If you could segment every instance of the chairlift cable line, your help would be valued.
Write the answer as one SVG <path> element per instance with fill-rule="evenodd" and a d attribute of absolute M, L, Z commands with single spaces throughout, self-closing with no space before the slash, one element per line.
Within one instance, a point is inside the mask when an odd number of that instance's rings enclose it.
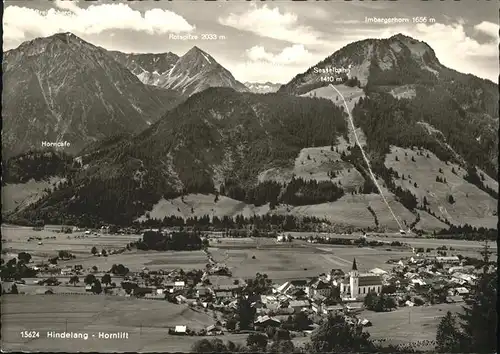
<path fill-rule="evenodd" d="M 397 223 L 400 229 L 400 230 L 404 230 L 400 222 L 393 211 L 384 195 L 382 190 L 378 183 L 374 174 L 371 168 L 370 163 L 360 142 L 358 137 L 351 113 L 348 107 L 345 99 L 341 92 L 333 85 L 331 84 L 329 85 L 339 94 L 343 101 L 349 118 L 350 123 L 352 128 L 356 143 L 359 147 L 367 166 L 371 177 L 381 196 L 385 204 L 386 204 L 394 219 Z"/>

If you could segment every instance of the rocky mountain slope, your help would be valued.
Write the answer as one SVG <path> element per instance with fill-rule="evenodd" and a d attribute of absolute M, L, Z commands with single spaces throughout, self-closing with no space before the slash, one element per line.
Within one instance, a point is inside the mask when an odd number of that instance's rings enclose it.
<path fill-rule="evenodd" d="M 150 85 L 157 86 L 164 75 L 168 75 L 169 71 L 174 67 L 180 56 L 170 52 L 157 54 L 141 53 L 140 54 L 134 53 L 124 53 L 117 51 L 109 51 L 113 58 L 126 67 L 145 84 Z"/>
<path fill-rule="evenodd" d="M 179 58 L 174 53 L 156 54 L 126 54 L 118 52 L 111 52 L 112 55 L 138 77 L 142 82 L 164 88 L 175 90 L 187 96 L 204 90 L 210 87 L 230 87 L 237 91 L 245 92 L 249 89 L 240 82 L 235 79 L 231 73 L 217 62 L 214 58 L 204 51 L 195 46 L 189 50 L 186 54 Z"/>
<path fill-rule="evenodd" d="M 493 177 L 498 174 L 498 85 L 490 81 L 457 72 L 442 65 L 429 45 L 412 38 L 399 34 L 386 39 L 369 39 L 349 44 L 296 77 L 280 88 L 279 92 L 299 95 L 321 87 L 328 86 L 331 82 L 321 81 L 321 77 L 330 76 L 340 77 L 342 75 L 326 74 L 321 71 L 330 68 L 350 68 L 344 80 L 351 79 L 346 83 L 352 86 L 359 85 L 373 100 L 380 100 L 381 95 L 388 94 L 400 100 L 405 118 L 412 115 L 412 124 L 404 123 L 407 130 L 419 121 L 429 124 L 441 135 L 433 137 L 439 140 L 441 145 L 447 144 L 459 154 L 466 162 L 480 167 Z M 380 129 L 377 135 L 397 142 L 398 138 L 390 138 L 387 130 Z M 424 134 L 424 126 L 416 125 L 411 134 Z M 394 118 L 385 117 L 384 121 L 378 120 L 379 124 L 388 125 L 389 118 L 394 124 Z"/>
<path fill-rule="evenodd" d="M 17 48 L 5 52 L 2 65 L 3 73 L 2 116 L 3 120 L 2 140 L 4 158 L 27 150 L 41 148 L 42 141 L 55 142 L 67 141 L 71 146 L 63 148 L 65 152 L 75 153 L 89 143 L 119 133 L 134 133 L 142 130 L 179 102 L 180 95 L 175 92 L 145 85 L 127 69 L 116 61 L 104 50 L 93 45 L 70 33 L 61 33 L 45 38 L 38 38 L 22 44 Z"/>
<path fill-rule="evenodd" d="M 269 93 L 278 91 L 278 90 L 281 86 L 281 84 L 277 84 L 269 82 L 264 83 L 260 83 L 244 82 L 245 85 L 251 92 L 256 93 Z"/>

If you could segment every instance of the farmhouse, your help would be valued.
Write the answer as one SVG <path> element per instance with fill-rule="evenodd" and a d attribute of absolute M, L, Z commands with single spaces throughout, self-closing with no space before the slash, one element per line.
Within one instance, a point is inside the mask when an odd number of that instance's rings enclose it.
<path fill-rule="evenodd" d="M 174 333 L 183 335 L 186 334 L 187 330 L 187 326 L 183 326 L 177 325 L 179 326 L 175 326 Z"/>
<path fill-rule="evenodd" d="M 454 295 L 461 295 L 461 296 L 469 294 L 469 290 L 467 288 L 463 287 L 459 287 L 454 289 Z"/>
<path fill-rule="evenodd" d="M 453 266 L 448 269 L 448 272 L 451 274 L 457 272 L 467 272 L 472 271 L 476 268 L 472 265 L 468 266 Z"/>
<path fill-rule="evenodd" d="M 412 284 L 417 284 L 421 286 L 426 285 L 426 282 L 419 278 L 415 278 L 411 279 L 411 281 Z"/>
<path fill-rule="evenodd" d="M 185 296 L 181 295 L 177 295 L 175 298 L 177 303 L 180 304 L 187 302 L 188 299 Z"/>
<path fill-rule="evenodd" d="M 305 300 L 293 300 L 289 302 L 289 308 L 293 308 L 295 312 L 299 312 L 303 310 L 301 309 L 305 309 L 310 307 L 310 305 L 309 301 Z"/>
<path fill-rule="evenodd" d="M 176 281 L 175 283 L 174 281 L 173 289 L 176 290 L 182 290 L 185 286 L 185 282 L 183 281 Z"/>
<path fill-rule="evenodd" d="M 309 297 L 313 297 L 317 294 L 324 296 L 328 296 L 331 290 L 331 285 L 328 283 L 320 279 L 318 279 L 314 281 L 307 287 L 306 291 Z"/>
<path fill-rule="evenodd" d="M 220 326 L 212 325 L 211 325 L 207 327 L 206 330 L 207 335 L 222 335 L 223 333 Z"/>
<path fill-rule="evenodd" d="M 148 287 L 138 287 L 133 289 L 133 294 L 136 296 L 143 296 L 147 294 L 151 294 L 153 293 L 153 289 Z"/>
<path fill-rule="evenodd" d="M 72 269 L 72 268 L 68 266 L 66 267 L 62 269 L 61 269 L 60 273 L 61 271 L 61 275 L 67 275 L 71 274 L 73 270 Z"/>
<path fill-rule="evenodd" d="M 387 272 L 382 269 L 378 268 L 373 268 L 375 269 L 372 269 L 368 272 L 376 275 L 384 275 L 388 274 Z"/>
<path fill-rule="evenodd" d="M 289 291 L 287 295 L 289 295 L 293 297 L 298 299 L 299 298 L 305 298 L 307 295 L 306 291 L 300 288 L 291 288 L 293 289 Z"/>
<path fill-rule="evenodd" d="M 456 281 L 457 283 L 462 284 L 468 283 L 471 284 L 475 281 L 476 277 L 475 275 L 470 274 L 466 274 L 457 272 L 452 274 L 452 280 Z"/>
<path fill-rule="evenodd" d="M 162 300 L 166 297 L 162 294 L 154 293 L 147 293 L 146 295 L 145 293 L 145 298 L 148 299 L 158 300 Z"/>
<path fill-rule="evenodd" d="M 349 277 L 344 278 L 344 280 L 340 284 L 340 292 L 342 296 L 350 295 L 351 298 L 355 299 L 359 297 L 363 297 L 371 291 L 380 294 L 382 287 L 382 281 L 380 277 L 376 275 L 370 274 L 359 274 L 357 267 L 356 261 L 354 258 L 353 262 L 352 269 L 349 273 Z"/>
<path fill-rule="evenodd" d="M 291 242 L 291 236 L 289 235 L 281 234 L 277 236 L 277 242 Z"/>
<path fill-rule="evenodd" d="M 309 281 L 302 279 L 299 280 L 293 280 L 286 282 L 277 288 L 276 291 L 282 294 L 287 294 L 291 292 L 291 291 L 295 289 L 299 289 L 306 290 Z"/>
<path fill-rule="evenodd" d="M 326 279 L 326 281 L 334 281 L 343 278 L 345 275 L 345 273 L 340 269 L 333 269 L 327 274 Z"/>
<path fill-rule="evenodd" d="M 266 327 L 276 327 L 280 326 L 281 322 L 277 319 L 266 315 L 264 316 L 259 316 L 255 322 L 254 321 L 255 326 Z"/>
<path fill-rule="evenodd" d="M 208 288 L 200 286 L 197 286 L 196 289 L 196 297 L 201 298 L 208 296 L 210 294 L 210 290 Z"/>
<path fill-rule="evenodd" d="M 438 257 L 440 256 L 436 257 L 436 261 L 442 263 L 456 264 L 460 263 L 460 259 L 456 256 Z"/>
<path fill-rule="evenodd" d="M 219 301 L 225 301 L 233 298 L 234 296 L 232 291 L 228 291 L 224 289 L 214 289 L 213 291 L 215 298 Z"/>

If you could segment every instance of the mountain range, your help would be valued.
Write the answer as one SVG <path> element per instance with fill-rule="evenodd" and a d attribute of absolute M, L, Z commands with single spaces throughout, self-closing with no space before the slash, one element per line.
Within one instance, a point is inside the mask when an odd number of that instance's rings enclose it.
<path fill-rule="evenodd" d="M 140 79 L 143 83 L 169 89 L 175 90 L 187 96 L 204 90 L 209 87 L 230 87 L 238 91 L 246 92 L 248 89 L 245 85 L 236 80 L 230 72 L 219 64 L 212 56 L 195 46 L 189 50 L 186 54 L 180 57 L 172 53 L 156 54 L 126 54 L 118 52 L 111 52 L 115 59 L 125 66 Z"/>
<path fill-rule="evenodd" d="M 270 93 L 278 91 L 278 90 L 281 86 L 281 84 L 274 83 L 268 82 L 263 83 L 245 82 L 245 86 L 251 91 L 249 92 L 258 93 L 262 93 L 262 94 L 266 93 Z"/>
<path fill-rule="evenodd" d="M 129 68 L 128 73 L 146 90 L 174 89 L 187 98 L 170 109 L 139 134 L 112 135 L 90 145 L 75 158 L 55 157 L 30 156 L 31 163 L 26 166 L 24 157 L 8 160 L 6 184 L 18 184 L 31 178 L 42 179 L 57 175 L 65 180 L 55 189 L 31 204 L 13 211 L 8 216 L 12 222 L 29 223 L 40 219 L 54 223 L 64 220 L 87 225 L 106 223 L 127 224 L 150 213 L 155 217 L 174 215 L 186 218 L 206 213 L 216 215 L 287 214 L 325 218 L 337 225 L 349 227 L 381 227 L 396 228 L 371 181 L 366 165 L 353 141 L 351 128 L 339 91 L 346 100 L 358 132 L 383 191 L 396 213 L 414 227 L 427 230 L 468 223 L 474 225 L 495 225 L 498 195 L 498 112 L 498 86 L 490 81 L 459 73 L 443 66 L 427 44 L 400 34 L 387 39 L 370 39 L 350 44 L 295 77 L 274 93 L 260 94 L 251 93 L 209 55 L 195 46 L 172 65 L 174 57 L 170 54 L 138 55 L 106 54 L 108 58 L 114 57 L 119 68 Z M 314 68 L 325 69 L 330 67 L 350 67 L 350 73 L 332 88 Z M 201 194 L 212 196 L 209 209 L 206 201 L 180 208 L 185 202 L 176 199 Z M 147 81 L 155 71 L 166 81 Z"/>
<path fill-rule="evenodd" d="M 119 132 L 136 133 L 144 129 L 181 100 L 181 95 L 174 91 L 145 85 L 127 69 L 119 64 L 104 50 L 93 45 L 70 33 L 61 33 L 45 38 L 34 39 L 4 53 L 2 66 L 4 90 L 2 96 L 2 109 L 3 123 L 2 138 L 3 156 L 7 157 L 33 149 L 40 149 L 42 142 L 59 142 L 68 141 L 71 145 L 64 151 L 75 154 L 86 145 Z"/>
<path fill-rule="evenodd" d="M 191 95 L 213 86 L 231 87 L 238 91 L 249 91 L 246 87 L 235 79 L 230 72 L 215 61 L 210 55 L 195 46 L 180 58 L 174 53 L 148 54 L 127 54 L 95 46 L 70 33 L 60 33 L 49 37 L 34 39 L 4 53 L 3 66 L 3 83 L 10 89 L 4 91 L 2 98 L 4 124 L 2 134 L 4 158 L 42 147 L 42 142 L 70 142 L 63 150 L 68 153 L 76 153 L 88 145 L 116 134 L 137 133 L 145 129 L 167 111 Z"/>
<path fill-rule="evenodd" d="M 113 56 L 114 59 L 130 70 L 133 74 L 137 76 L 142 83 L 149 85 L 158 86 L 161 81 L 163 76 L 169 73 L 179 59 L 179 56 L 171 52 L 156 54 L 145 53 L 137 54 L 132 53 L 130 54 L 124 53 L 117 51 L 112 51 L 108 52 Z"/>

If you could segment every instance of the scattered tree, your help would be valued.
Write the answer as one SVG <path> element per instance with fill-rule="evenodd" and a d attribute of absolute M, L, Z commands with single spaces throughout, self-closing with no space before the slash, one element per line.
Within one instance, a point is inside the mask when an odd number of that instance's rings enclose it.
<path fill-rule="evenodd" d="M 106 273 L 107 274 L 104 274 L 101 280 L 101 283 L 105 285 L 110 285 L 111 283 L 111 279 L 112 281 L 110 274 Z"/>
<path fill-rule="evenodd" d="M 267 336 L 261 333 L 250 333 L 248 337 L 247 338 L 246 344 L 248 348 L 252 351 L 265 351 L 266 348 L 268 343 L 268 339 Z"/>
<path fill-rule="evenodd" d="M 306 352 L 324 352 L 364 352 L 373 350 L 373 344 L 369 339 L 369 333 L 363 331 L 363 326 L 354 324 L 352 325 L 346 322 L 345 318 L 341 315 L 333 315 L 331 314 L 312 334 L 310 342 L 306 344 L 305 348 Z"/>
<path fill-rule="evenodd" d="M 250 300 L 243 298 L 245 297 L 240 297 L 238 302 L 237 313 L 237 321 L 238 319 L 240 329 L 246 330 L 252 328 L 253 328 L 253 324 L 255 319 L 256 312 L 255 308 L 251 306 Z"/>
<path fill-rule="evenodd" d="M 30 261 L 32 257 L 29 253 L 25 252 L 20 252 L 18 255 L 18 260 L 26 264 L 28 264 Z"/>
<path fill-rule="evenodd" d="M 69 280 L 69 284 L 73 284 L 75 287 L 78 282 L 79 284 L 79 277 L 75 275 L 74 275 L 72 276 L 71 276 Z"/>
<path fill-rule="evenodd" d="M 91 285 L 92 284 L 97 280 L 96 277 L 92 274 L 88 274 L 84 279 L 84 283 L 87 285 Z"/>
<path fill-rule="evenodd" d="M 96 294 L 100 294 L 102 291 L 102 287 L 100 281 L 97 279 L 96 278 L 92 285 L 91 291 Z"/>

